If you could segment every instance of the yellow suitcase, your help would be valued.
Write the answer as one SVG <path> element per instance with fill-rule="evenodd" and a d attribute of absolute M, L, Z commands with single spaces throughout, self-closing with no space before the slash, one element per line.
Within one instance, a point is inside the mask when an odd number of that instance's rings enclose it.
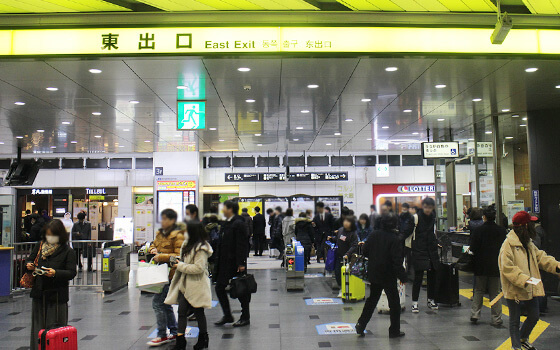
<path fill-rule="evenodd" d="M 357 302 L 365 299 L 366 295 L 366 286 L 364 281 L 358 277 L 354 276 L 349 273 L 349 264 L 344 264 L 341 271 L 342 281 L 343 301 L 348 302 Z"/>

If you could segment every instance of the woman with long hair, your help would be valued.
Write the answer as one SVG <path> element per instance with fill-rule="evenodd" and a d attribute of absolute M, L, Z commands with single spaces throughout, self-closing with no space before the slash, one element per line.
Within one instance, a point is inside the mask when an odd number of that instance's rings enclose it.
<path fill-rule="evenodd" d="M 193 312 L 198 323 L 199 333 L 198 341 L 194 348 L 196 350 L 208 348 L 209 338 L 207 331 L 207 324 L 204 309 L 212 307 L 212 303 L 211 284 L 208 269 L 208 260 L 213 252 L 203 225 L 199 222 L 189 221 L 187 224 L 187 230 L 183 244 L 181 249 L 180 258 L 176 264 L 176 271 L 171 283 L 165 303 L 169 305 L 175 304 L 179 304 L 178 317 L 178 331 L 176 343 L 174 350 L 186 350 L 186 344 L 185 333 L 189 311 Z"/>
<path fill-rule="evenodd" d="M 76 256 L 73 250 L 68 246 L 69 235 L 63 223 L 56 218 L 45 225 L 42 232 L 42 238 L 33 250 L 27 260 L 27 270 L 33 272 L 35 276 L 30 295 L 32 299 L 31 330 L 30 349 L 38 349 L 38 335 L 39 331 L 53 325 L 67 325 L 68 319 L 69 283 L 76 275 Z"/>
<path fill-rule="evenodd" d="M 513 216 L 513 230 L 509 232 L 500 250 L 499 259 L 500 276 L 504 295 L 510 312 L 509 323 L 509 329 L 513 350 L 525 349 L 530 350 L 536 350 L 529 342 L 529 337 L 539 318 L 539 302 L 537 297 L 544 296 L 544 288 L 541 280 L 540 269 L 551 273 L 560 274 L 560 263 L 543 251 L 537 248 L 532 241 L 535 232 L 532 228 L 533 223 L 537 218 L 524 211 L 520 211 Z M 526 307 L 527 317 L 520 330 L 520 320 L 522 304 Z"/>
<path fill-rule="evenodd" d="M 358 236 L 356 233 L 357 229 L 356 220 L 354 216 L 345 216 L 342 222 L 342 226 L 336 231 L 336 236 L 330 236 L 326 239 L 336 244 L 338 248 L 337 251 L 335 270 L 335 277 L 338 285 L 342 287 L 341 277 L 341 269 L 344 263 L 344 259 L 351 257 L 353 253 L 357 250 L 359 241 Z M 341 290 L 338 297 L 342 297 L 342 289 Z"/>

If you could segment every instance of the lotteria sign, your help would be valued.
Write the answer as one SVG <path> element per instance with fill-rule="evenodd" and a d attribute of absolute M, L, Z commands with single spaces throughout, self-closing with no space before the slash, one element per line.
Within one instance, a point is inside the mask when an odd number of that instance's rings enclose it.
<path fill-rule="evenodd" d="M 431 193 L 435 192 L 435 186 L 433 185 L 403 185 L 397 187 L 397 191 L 400 193 Z"/>
<path fill-rule="evenodd" d="M 493 28 L 429 28 L 395 27 L 276 27 L 176 27 L 158 28 L 150 27 L 128 28 L 19 29 L 11 30 L 0 30 L 0 56 L 97 55 L 105 56 L 170 54 L 179 55 L 221 53 L 260 53 L 297 52 L 320 53 L 345 52 L 452 53 L 475 54 L 533 54 L 556 55 L 560 54 L 560 30 L 548 29 L 512 29 L 502 45 L 491 45 L 490 38 Z M 383 40 L 367 40 L 363 38 L 383 38 Z"/>

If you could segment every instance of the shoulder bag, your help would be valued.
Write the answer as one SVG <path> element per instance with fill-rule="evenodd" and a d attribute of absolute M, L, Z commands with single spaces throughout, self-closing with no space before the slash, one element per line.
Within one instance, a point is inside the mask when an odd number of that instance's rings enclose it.
<path fill-rule="evenodd" d="M 19 283 L 22 288 L 32 288 L 34 284 L 35 277 L 32 273 L 32 271 L 27 270 L 27 272 L 23 274 L 21 278 Z M 34 262 L 34 266 L 37 267 L 38 265 L 38 260 L 42 250 L 42 245 L 43 243 L 41 241 L 39 249 L 36 255 Z M 25 268 L 27 269 L 26 265 Z"/>
<path fill-rule="evenodd" d="M 239 276 L 238 276 L 231 279 L 228 286 L 229 290 L 230 297 L 233 299 L 237 299 L 243 297 L 253 294 L 257 292 L 257 284 L 255 280 L 254 275 L 250 274 L 244 274 Z"/>
<path fill-rule="evenodd" d="M 412 243 L 415 239 L 416 227 L 417 229 L 418 221 L 418 215 L 416 214 L 414 214 L 414 224 L 415 224 L 413 233 L 405 239 L 405 247 L 410 248 L 412 248 Z"/>

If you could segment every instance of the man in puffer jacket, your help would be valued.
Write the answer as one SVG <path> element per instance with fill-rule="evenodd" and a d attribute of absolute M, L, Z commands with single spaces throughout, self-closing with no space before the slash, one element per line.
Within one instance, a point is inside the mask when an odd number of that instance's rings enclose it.
<path fill-rule="evenodd" d="M 295 221 L 295 230 L 296 240 L 300 242 L 304 249 L 305 268 L 310 262 L 310 257 L 311 253 L 312 245 L 314 241 L 314 230 L 312 224 L 312 220 L 307 217 L 306 213 L 303 212 L 299 214 L 299 217 Z"/>

